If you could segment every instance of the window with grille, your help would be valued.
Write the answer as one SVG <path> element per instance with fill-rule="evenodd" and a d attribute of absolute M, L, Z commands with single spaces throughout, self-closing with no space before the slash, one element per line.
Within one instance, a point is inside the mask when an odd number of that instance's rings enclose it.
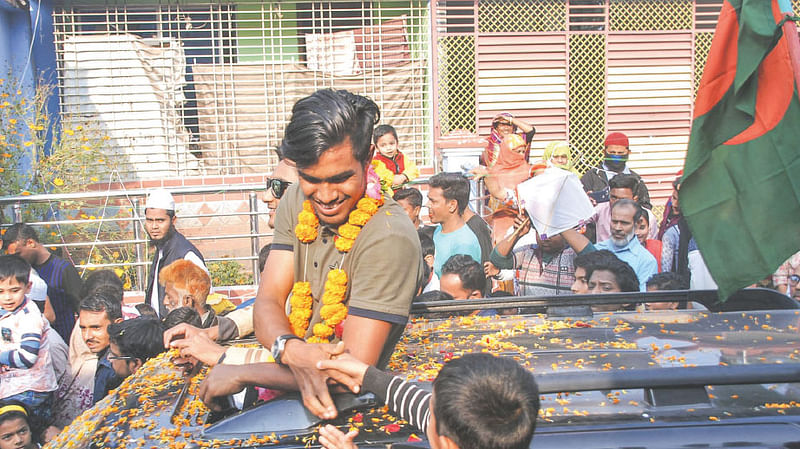
<path fill-rule="evenodd" d="M 277 159 L 274 149 L 278 148 L 294 102 L 320 88 L 346 89 L 372 98 L 382 109 L 381 123 L 394 125 L 399 134 L 401 150 L 422 165 L 430 165 L 432 158 L 428 82 L 428 47 L 430 40 L 427 2 L 416 0 L 386 3 L 366 1 L 314 2 L 263 2 L 245 0 L 233 2 L 163 4 L 70 2 L 57 7 L 54 16 L 62 111 L 66 123 L 95 125 L 108 137 L 109 150 L 125 179 L 257 173 L 267 172 Z"/>

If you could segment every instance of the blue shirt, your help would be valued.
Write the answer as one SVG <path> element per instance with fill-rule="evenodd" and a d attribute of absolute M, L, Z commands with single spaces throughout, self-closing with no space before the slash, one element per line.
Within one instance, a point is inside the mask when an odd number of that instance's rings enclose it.
<path fill-rule="evenodd" d="M 108 359 L 109 351 L 107 347 L 102 356 L 98 360 L 98 362 L 94 380 L 93 397 L 93 404 L 95 404 L 101 400 L 107 395 L 109 391 L 115 388 L 120 384 L 121 380 L 117 376 L 111 365 L 111 363 Z"/>
<path fill-rule="evenodd" d="M 477 237 L 465 223 L 462 227 L 455 231 L 448 233 L 442 233 L 442 225 L 438 225 L 434 231 L 433 238 L 435 246 L 434 267 L 434 271 L 440 279 L 442 267 L 447 260 L 454 255 L 461 254 L 465 254 L 470 256 L 480 264 L 481 258 L 481 248 Z"/>
<path fill-rule="evenodd" d="M 636 274 L 639 281 L 640 291 L 646 291 L 646 283 L 648 279 L 659 271 L 655 257 L 645 248 L 639 243 L 638 238 L 634 237 L 628 244 L 620 248 L 616 247 L 611 239 L 603 241 L 594 246 L 598 249 L 603 249 L 608 250 L 615 254 L 619 259 L 629 264 Z"/>

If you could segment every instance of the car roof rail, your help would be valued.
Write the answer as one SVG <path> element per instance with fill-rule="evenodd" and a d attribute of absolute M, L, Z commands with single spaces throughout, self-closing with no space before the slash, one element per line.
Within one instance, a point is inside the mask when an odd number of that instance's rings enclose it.
<path fill-rule="evenodd" d="M 800 309 L 800 302 L 773 290 L 761 288 L 749 288 L 737 291 L 724 302 L 719 301 L 718 290 L 681 290 L 646 292 L 631 292 L 576 295 L 524 296 L 493 297 L 467 300 L 449 300 L 426 302 L 416 302 L 412 304 L 411 313 L 417 315 L 467 312 L 490 309 L 533 309 L 544 312 L 549 308 L 557 307 L 560 311 L 554 316 L 564 316 L 563 308 L 575 307 L 574 312 L 580 315 L 586 314 L 586 306 L 659 302 L 697 302 L 713 312 L 773 310 Z M 569 312 L 568 316 L 576 316 Z"/>
<path fill-rule="evenodd" d="M 800 364 L 793 363 L 683 367 L 668 367 L 643 369 L 596 371 L 588 375 L 583 371 L 534 374 L 541 394 L 586 391 L 648 388 L 691 387 L 713 385 L 735 385 L 800 382 Z"/>

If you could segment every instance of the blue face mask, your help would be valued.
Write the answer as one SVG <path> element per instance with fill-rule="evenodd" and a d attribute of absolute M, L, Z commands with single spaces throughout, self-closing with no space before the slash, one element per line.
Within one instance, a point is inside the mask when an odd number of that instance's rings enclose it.
<path fill-rule="evenodd" d="M 604 159 L 605 165 L 610 169 L 617 172 L 624 170 L 628 157 L 627 155 L 609 155 L 607 154 Z"/>

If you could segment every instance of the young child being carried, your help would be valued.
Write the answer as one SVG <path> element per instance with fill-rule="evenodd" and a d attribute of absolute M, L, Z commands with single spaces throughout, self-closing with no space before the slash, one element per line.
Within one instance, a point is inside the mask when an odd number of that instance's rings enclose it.
<path fill-rule="evenodd" d="M 382 177 L 380 167 L 382 166 L 392 174 L 392 178 L 391 185 L 392 189 L 399 189 L 402 185 L 419 177 L 420 172 L 413 160 L 402 153 L 398 150 L 399 142 L 395 128 L 390 125 L 378 125 L 373 132 L 373 140 L 376 151 L 373 157 L 373 161 L 378 161 L 378 166 L 375 171 Z"/>
<path fill-rule="evenodd" d="M 432 393 L 361 362 L 348 354 L 342 354 L 335 359 L 318 362 L 317 367 L 356 393 L 363 391 L 371 391 L 396 414 L 426 433 L 431 449 L 527 449 L 532 440 L 539 408 L 539 392 L 533 376 L 512 359 L 496 357 L 485 353 L 472 353 L 447 362 L 434 380 Z M 346 433 L 331 425 L 320 428 L 320 443 L 327 449 L 355 449 L 354 439 L 357 435 L 357 429 Z"/>
<path fill-rule="evenodd" d="M 0 399 L 18 401 L 26 405 L 37 418 L 44 423 L 50 423 L 52 414 L 52 396 L 57 387 L 55 372 L 45 343 L 50 326 L 34 302 L 26 297 L 31 285 L 29 281 L 30 265 L 20 257 L 14 255 L 0 256 Z"/>

